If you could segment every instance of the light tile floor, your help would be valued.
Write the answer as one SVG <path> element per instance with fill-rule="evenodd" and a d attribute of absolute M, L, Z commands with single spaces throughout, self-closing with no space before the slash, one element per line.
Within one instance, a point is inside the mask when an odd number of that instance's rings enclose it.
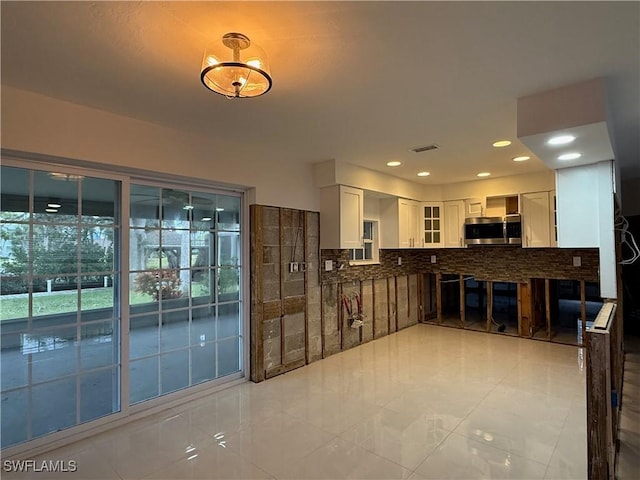
<path fill-rule="evenodd" d="M 581 351 L 578 347 L 420 324 L 258 384 L 244 383 L 41 456 L 35 460 L 76 460 L 79 469 L 75 474 L 3 474 L 3 479 L 31 478 L 110 479 L 396 479 L 495 478 L 518 479 L 586 479 L 586 454 L 585 372 Z"/>

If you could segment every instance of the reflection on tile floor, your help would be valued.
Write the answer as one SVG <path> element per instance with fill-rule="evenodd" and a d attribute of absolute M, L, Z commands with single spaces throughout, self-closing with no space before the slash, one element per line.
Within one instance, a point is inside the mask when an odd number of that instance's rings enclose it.
<path fill-rule="evenodd" d="M 416 479 L 472 478 L 585 479 L 587 475 L 586 448 L 585 373 L 578 347 L 420 324 L 259 384 L 244 383 L 46 454 L 35 460 L 76 460 L 78 473 L 59 475 L 41 473 L 3 474 L 3 478 L 154 479 Z"/>

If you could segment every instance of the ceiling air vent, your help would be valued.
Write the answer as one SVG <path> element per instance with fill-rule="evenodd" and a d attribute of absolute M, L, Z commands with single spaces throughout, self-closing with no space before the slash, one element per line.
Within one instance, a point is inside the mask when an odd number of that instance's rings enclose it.
<path fill-rule="evenodd" d="M 411 151 L 415 153 L 421 153 L 427 151 L 438 149 L 440 147 L 436 144 L 431 144 L 431 145 L 415 147 L 408 149 Z"/>

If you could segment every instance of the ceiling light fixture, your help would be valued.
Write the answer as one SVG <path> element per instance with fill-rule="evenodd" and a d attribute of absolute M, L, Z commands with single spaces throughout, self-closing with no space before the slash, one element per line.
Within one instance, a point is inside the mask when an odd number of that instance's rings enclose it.
<path fill-rule="evenodd" d="M 50 213 L 56 213 L 59 211 L 55 208 L 47 208 L 46 207 L 45 212 Z"/>
<path fill-rule="evenodd" d="M 492 145 L 497 148 L 504 147 L 511 145 L 512 142 L 508 140 L 502 140 L 498 141 L 495 141 Z"/>
<path fill-rule="evenodd" d="M 487 172 L 481 172 L 476 175 L 479 177 L 487 177 L 491 175 L 491 173 Z"/>
<path fill-rule="evenodd" d="M 563 161 L 568 160 L 572 160 L 580 158 L 583 154 L 576 152 L 569 152 L 571 153 L 566 153 L 558 156 L 557 159 Z"/>
<path fill-rule="evenodd" d="M 567 134 L 562 134 L 564 135 L 558 135 L 550 138 L 546 143 L 553 146 L 558 145 L 564 145 L 573 142 L 576 138 L 575 136 Z"/>
<path fill-rule="evenodd" d="M 421 177 L 425 177 L 430 175 L 430 172 L 424 171 L 417 173 L 417 176 Z"/>
<path fill-rule="evenodd" d="M 47 206 L 54 209 L 61 208 L 61 204 L 52 202 L 50 203 L 48 203 Z"/>
<path fill-rule="evenodd" d="M 522 162 L 530 159 L 530 156 L 517 156 L 519 157 L 514 157 L 512 160 L 516 162 Z"/>
<path fill-rule="evenodd" d="M 240 33 L 226 33 L 220 41 L 210 46 L 205 50 L 201 69 L 201 82 L 209 89 L 228 98 L 245 98 L 259 96 L 269 91 L 272 85 L 272 81 L 266 55 L 263 50 L 254 43 L 246 36 Z"/>
<path fill-rule="evenodd" d="M 386 163 L 387 166 L 392 167 L 400 166 L 402 163 L 399 161 L 391 161 Z"/>

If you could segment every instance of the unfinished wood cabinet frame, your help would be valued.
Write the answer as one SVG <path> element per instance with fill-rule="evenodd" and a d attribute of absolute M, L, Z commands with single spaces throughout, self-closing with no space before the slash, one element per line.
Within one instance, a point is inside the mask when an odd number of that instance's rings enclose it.
<path fill-rule="evenodd" d="M 440 325 L 442 324 L 442 293 L 441 289 L 442 275 L 439 271 L 436 274 L 436 300 L 437 324 Z"/>
<path fill-rule="evenodd" d="M 464 275 L 460 274 L 459 281 L 459 295 L 460 301 L 459 299 L 460 307 L 460 323 L 462 329 L 466 328 L 466 323 L 465 319 L 466 313 L 466 303 L 465 284 Z"/>
<path fill-rule="evenodd" d="M 491 332 L 491 326 L 493 314 L 493 282 L 489 280 L 486 281 L 487 297 L 487 315 L 486 328 L 486 332 Z"/>
<path fill-rule="evenodd" d="M 251 303 L 250 328 L 250 377 L 253 382 L 260 382 L 265 380 L 264 363 L 264 353 L 263 336 L 264 332 L 263 317 L 263 301 L 262 276 L 264 234 L 263 227 L 263 209 L 257 205 L 250 205 L 250 215 L 251 261 L 250 265 L 251 277 L 251 290 L 252 294 Z"/>

